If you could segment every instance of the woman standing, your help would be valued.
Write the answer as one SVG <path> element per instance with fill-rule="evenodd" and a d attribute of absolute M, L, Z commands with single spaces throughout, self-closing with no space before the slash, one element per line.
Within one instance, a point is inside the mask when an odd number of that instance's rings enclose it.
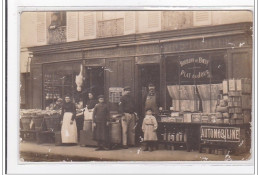
<path fill-rule="evenodd" d="M 90 112 L 92 112 L 95 106 L 98 102 L 94 97 L 94 94 L 91 92 L 89 92 L 88 95 L 88 100 L 86 104 L 86 106 Z"/>
<path fill-rule="evenodd" d="M 62 107 L 62 124 L 61 131 L 62 143 L 77 143 L 77 128 L 75 119 L 76 113 L 76 108 L 74 103 L 72 103 L 69 96 L 66 96 L 65 98 L 65 102 Z"/>
<path fill-rule="evenodd" d="M 88 100 L 86 104 L 86 108 L 84 110 L 84 125 L 83 130 L 87 130 L 88 128 L 89 126 L 90 128 L 89 122 L 92 122 L 93 118 L 93 110 L 96 104 L 98 103 L 96 99 L 94 99 L 94 96 L 92 92 L 89 92 L 88 95 Z"/>

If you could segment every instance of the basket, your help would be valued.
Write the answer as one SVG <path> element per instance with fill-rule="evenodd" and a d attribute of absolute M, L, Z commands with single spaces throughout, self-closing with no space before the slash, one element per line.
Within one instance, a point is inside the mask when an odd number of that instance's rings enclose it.
<path fill-rule="evenodd" d="M 43 129 L 44 115 L 40 113 L 38 113 L 35 118 L 34 116 L 32 119 L 34 123 L 35 129 L 37 131 L 42 131 Z"/>
<path fill-rule="evenodd" d="M 52 115 L 45 115 L 44 118 L 47 130 L 50 131 L 54 132 L 56 131 L 60 131 L 60 124 L 61 118 L 59 114 L 54 114 Z"/>
<path fill-rule="evenodd" d="M 21 120 L 21 122 L 23 130 L 30 130 L 30 125 L 32 117 L 26 116 L 27 117 L 22 117 Z"/>

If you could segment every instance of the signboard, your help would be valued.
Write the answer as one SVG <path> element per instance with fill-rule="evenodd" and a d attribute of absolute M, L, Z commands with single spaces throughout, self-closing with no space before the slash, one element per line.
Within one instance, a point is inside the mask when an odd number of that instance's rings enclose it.
<path fill-rule="evenodd" d="M 201 126 L 200 133 L 200 137 L 202 141 L 210 141 L 227 142 L 240 142 L 240 128 L 236 127 L 227 127 L 209 126 Z"/>
<path fill-rule="evenodd" d="M 194 56 L 184 57 L 179 60 L 180 74 L 182 80 L 195 80 L 193 79 L 200 80 L 209 79 L 211 74 L 210 75 L 209 67 L 209 63 L 210 63 L 209 59 L 206 55 L 202 55 L 200 56 Z"/>
<path fill-rule="evenodd" d="M 110 87 L 109 90 L 109 102 L 114 103 L 118 103 L 120 102 L 120 98 L 121 98 L 123 92 L 123 88 L 121 87 Z"/>

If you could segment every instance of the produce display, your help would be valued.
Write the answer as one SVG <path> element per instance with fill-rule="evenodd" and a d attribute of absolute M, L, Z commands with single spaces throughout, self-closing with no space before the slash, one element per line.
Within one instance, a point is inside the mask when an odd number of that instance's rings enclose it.
<path fill-rule="evenodd" d="M 49 120 L 53 120 L 55 117 L 55 120 L 59 120 L 60 122 L 60 118 L 61 110 L 50 110 L 32 109 L 22 109 L 20 110 L 21 128 L 24 130 L 33 130 L 42 131 L 43 129 L 43 122 L 45 121 L 47 125 L 47 130 L 48 128 Z"/>

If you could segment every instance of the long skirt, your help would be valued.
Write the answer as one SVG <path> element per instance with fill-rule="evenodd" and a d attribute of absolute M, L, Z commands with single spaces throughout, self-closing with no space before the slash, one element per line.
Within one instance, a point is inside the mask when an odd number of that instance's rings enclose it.
<path fill-rule="evenodd" d="M 93 137 L 94 137 L 93 139 L 97 141 L 99 141 L 106 142 L 108 139 L 108 128 L 106 124 L 106 122 L 96 122 L 96 126 L 94 128 L 94 132 Z"/>
<path fill-rule="evenodd" d="M 71 120 L 71 119 L 73 115 L 71 112 L 68 112 L 64 113 L 63 121 L 62 125 L 61 130 L 62 143 L 77 143 L 77 130 L 76 121 L 74 120 L 72 124 L 70 124 Z"/>

